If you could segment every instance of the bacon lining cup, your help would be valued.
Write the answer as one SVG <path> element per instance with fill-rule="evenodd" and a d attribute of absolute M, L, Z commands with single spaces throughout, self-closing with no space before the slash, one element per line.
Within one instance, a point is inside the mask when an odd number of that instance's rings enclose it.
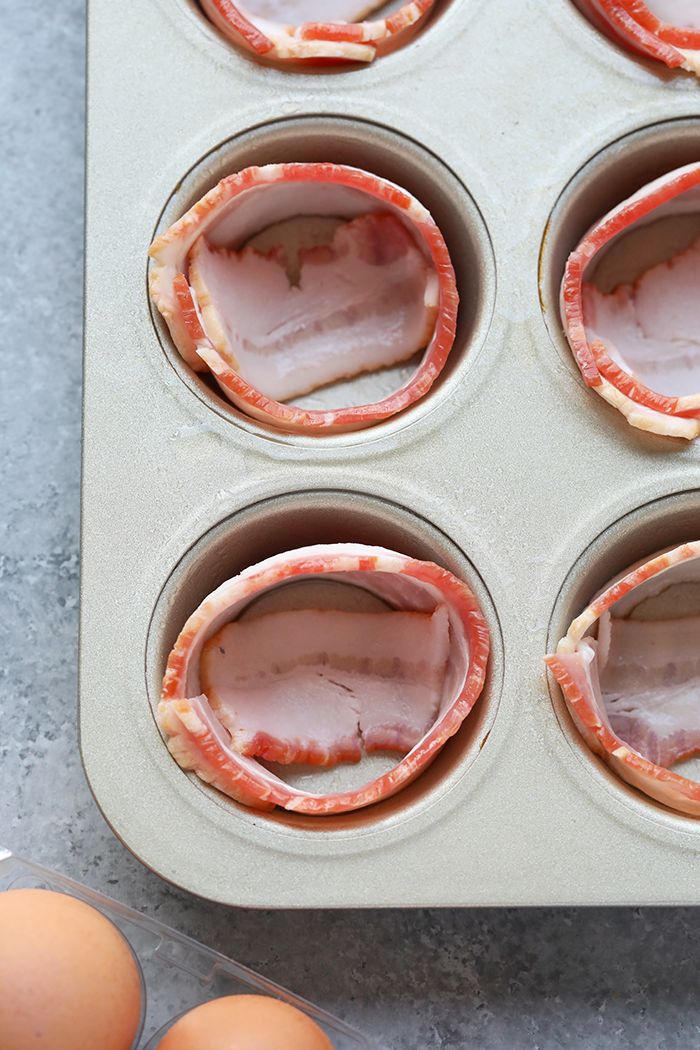
<path fill-rule="evenodd" d="M 596 223 L 567 260 L 561 291 L 561 307 L 565 333 L 585 383 L 623 414 L 632 426 L 661 435 L 691 439 L 700 435 L 700 239 L 683 251 L 645 271 L 633 284 L 622 284 L 606 295 L 587 277 L 616 238 L 661 219 L 700 212 L 700 162 L 676 170 L 648 184 Z"/>
<path fill-rule="evenodd" d="M 695 0 L 611 0 L 579 0 L 579 5 L 593 23 L 617 43 L 638 54 L 661 62 L 673 69 L 681 68 L 700 77 L 700 8 Z"/>
<path fill-rule="evenodd" d="M 700 617 L 697 613 L 697 596 L 700 583 L 700 541 L 679 546 L 638 565 L 613 582 L 572 622 L 565 637 L 557 645 L 556 653 L 545 660 L 559 684 L 573 721 L 589 748 L 626 782 L 663 804 L 685 814 L 700 816 L 700 783 L 674 772 L 670 767 L 700 753 L 700 707 L 697 700 L 700 687 Z M 687 586 L 692 600 L 684 602 L 682 591 Z"/>
<path fill-rule="evenodd" d="M 490 646 L 489 628 L 470 587 L 442 567 L 374 546 L 341 544 L 313 546 L 273 556 L 220 586 L 191 614 L 169 657 L 158 710 L 158 723 L 178 764 L 237 801 L 263 811 L 279 806 L 302 814 L 329 815 L 356 810 L 392 796 L 422 773 L 464 722 L 483 689 Z M 381 613 L 314 609 L 274 612 L 243 620 L 236 619 L 252 601 L 282 585 L 305 580 L 347 583 L 380 599 L 387 609 Z M 321 767 L 359 761 L 364 754 L 379 750 L 397 752 L 402 756 L 389 770 L 359 788 L 327 794 L 312 793 L 289 785 L 278 772 L 288 764 L 302 762 Z"/>
<path fill-rule="evenodd" d="M 227 398 L 246 414 L 289 433 L 329 433 L 361 429 L 401 412 L 428 392 L 443 368 L 454 342 L 459 299 L 452 264 L 443 236 L 427 210 L 411 194 L 392 183 L 359 169 L 328 163 L 290 163 L 248 168 L 225 178 L 151 245 L 150 293 L 154 303 L 166 321 L 179 354 L 195 371 L 209 371 Z M 373 403 L 333 408 L 305 408 L 288 402 L 328 384 L 409 361 L 422 351 L 421 360 L 399 387 Z M 248 243 L 267 236 L 264 249 Z"/>
<path fill-rule="evenodd" d="M 422 27 L 434 8 L 435 0 L 415 0 L 402 4 L 380 19 L 368 20 L 368 16 L 387 6 L 386 0 L 248 0 L 244 3 L 227 0 L 201 0 L 202 8 L 211 21 L 228 39 L 264 59 L 280 62 L 293 61 L 327 63 L 370 63 L 374 58 L 406 44 Z"/>

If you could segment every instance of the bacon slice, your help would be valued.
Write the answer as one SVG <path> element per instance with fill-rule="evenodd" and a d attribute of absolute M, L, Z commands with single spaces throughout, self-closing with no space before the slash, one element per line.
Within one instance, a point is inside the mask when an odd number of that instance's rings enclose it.
<path fill-rule="evenodd" d="M 572 623 L 554 654 L 545 659 L 559 684 L 574 722 L 589 747 L 623 779 L 651 797 L 680 812 L 700 816 L 700 784 L 668 768 L 700 752 L 700 616 L 668 617 L 670 609 L 679 610 L 679 588 L 694 587 L 695 605 L 700 591 L 700 540 L 665 552 L 634 568 L 606 588 Z M 641 618 L 644 607 L 650 606 L 649 618 Z"/>
<path fill-rule="evenodd" d="M 611 618 L 609 650 L 601 670 L 601 687 L 604 704 L 613 730 L 632 747 L 657 765 L 668 767 L 700 751 L 700 616 L 680 619 L 644 621 Z"/>
<path fill-rule="evenodd" d="M 449 651 L 449 625 L 446 609 L 438 608 L 433 613 L 413 612 L 371 613 L 313 609 L 270 613 L 252 621 L 228 623 L 204 645 L 200 662 L 200 683 L 214 712 L 230 733 L 234 749 L 242 754 L 284 764 L 307 763 L 330 766 L 342 761 L 360 761 L 363 743 L 368 752 L 384 749 L 407 753 L 427 733 L 436 718 Z"/>
<path fill-rule="evenodd" d="M 439 566 L 379 548 L 353 544 L 308 547 L 268 559 L 217 588 L 190 617 L 170 654 L 158 714 L 159 724 L 178 763 L 240 802 L 262 809 L 276 805 L 307 814 L 339 813 L 360 808 L 398 792 L 425 768 L 467 717 L 483 688 L 489 649 L 489 629 L 469 587 Z M 286 582 L 320 578 L 352 584 L 382 599 L 395 611 L 368 613 L 313 609 L 277 612 L 238 622 L 237 617 L 257 597 Z M 392 769 L 356 790 L 319 795 L 292 786 L 257 760 L 327 764 L 360 758 L 362 742 L 366 751 L 389 749 L 405 754 Z"/>
<path fill-rule="evenodd" d="M 222 360 L 252 385 L 279 402 L 295 398 L 328 383 L 410 359 L 431 340 L 437 311 L 437 282 L 434 272 L 404 225 L 392 214 L 365 215 L 339 226 L 330 245 L 302 249 L 299 253 L 300 270 L 297 284 L 290 286 L 284 254 L 279 250 L 264 254 L 251 247 L 239 252 L 210 247 L 204 236 L 197 239 L 189 255 L 189 274 L 205 328 Z"/>
<path fill-rule="evenodd" d="M 415 0 L 396 6 L 394 10 L 379 19 L 367 22 L 366 17 L 387 6 L 386 0 L 248 0 L 235 3 L 231 0 L 201 0 L 203 9 L 210 19 L 229 39 L 260 57 L 276 61 L 329 62 L 370 62 L 376 57 L 405 44 L 423 25 L 431 13 L 436 0 Z"/>
<path fill-rule="evenodd" d="M 581 7 L 594 23 L 616 42 L 639 54 L 662 62 L 672 69 L 680 68 L 700 76 L 700 10 L 695 0 L 611 0 L 579 0 Z"/>
<path fill-rule="evenodd" d="M 700 391 L 700 239 L 692 247 L 653 267 L 633 284 L 620 285 L 612 294 L 604 294 L 594 285 L 585 283 L 583 287 L 584 318 L 589 342 L 604 342 L 608 354 L 625 372 L 638 376 L 647 386 L 665 395 L 691 395 Z"/>
<path fill-rule="evenodd" d="M 658 434 L 692 439 L 700 435 L 700 368 L 697 321 L 700 286 L 700 251 L 697 244 L 666 262 L 652 267 L 633 285 L 623 285 L 610 294 L 603 294 L 587 278 L 605 249 L 620 235 L 663 218 L 700 211 L 700 163 L 695 163 L 667 174 L 643 188 L 595 224 L 568 259 L 562 284 L 562 311 L 566 334 L 585 382 L 623 414 L 632 426 Z"/>
<path fill-rule="evenodd" d="M 454 273 L 444 239 L 428 212 L 415 198 L 393 184 L 357 169 L 329 164 L 286 164 L 248 169 L 224 179 L 151 246 L 150 295 L 167 322 L 175 344 L 186 362 L 199 371 L 209 369 L 226 396 L 246 413 L 288 432 L 330 432 L 363 428 L 403 410 L 427 393 L 442 369 L 454 341 L 458 300 Z M 422 360 L 400 387 L 374 403 L 323 409 L 303 408 L 285 401 L 336 379 L 406 361 L 423 348 Z M 278 246 L 264 253 L 246 244 L 302 216 L 310 216 L 310 227 L 336 222 L 330 243 L 301 248 L 294 261 Z"/>

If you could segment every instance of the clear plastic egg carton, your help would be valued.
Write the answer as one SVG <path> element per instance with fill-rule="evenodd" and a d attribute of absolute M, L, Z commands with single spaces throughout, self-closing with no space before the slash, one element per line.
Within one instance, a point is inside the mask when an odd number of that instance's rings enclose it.
<path fill-rule="evenodd" d="M 336 1050 L 370 1049 L 371 1045 L 365 1037 L 343 1022 L 249 969 L 164 925 L 84 885 L 35 863 L 16 856 L 0 847 L 0 891 L 23 888 L 42 888 L 71 895 L 94 907 L 118 927 L 129 943 L 139 963 L 144 984 L 145 1009 L 142 1030 L 133 1050 L 157 1050 L 158 1042 L 171 1023 L 185 1012 L 216 997 L 240 994 L 272 996 L 290 1004 L 311 1017 L 329 1037 Z"/>
<path fill-rule="evenodd" d="M 542 660 L 594 591 L 635 560 L 700 533 L 699 447 L 637 432 L 583 384 L 563 334 L 557 296 L 565 259 L 594 220 L 656 175 L 700 157 L 700 89 L 694 78 L 624 52 L 597 31 L 570 0 L 458 0 L 439 4 L 428 25 L 409 45 L 364 67 L 303 71 L 262 65 L 224 40 L 189 0 L 145 0 L 127 7 L 97 0 L 90 5 L 80 742 L 88 779 L 108 822 L 135 855 L 165 878 L 202 896 L 235 905 L 297 907 L 659 903 L 700 902 L 696 870 L 700 823 L 664 809 L 620 782 L 583 746 Z M 217 584 L 270 554 L 312 543 L 345 540 L 378 544 L 445 565 L 474 587 L 489 623 L 493 645 L 488 682 L 477 706 L 426 773 L 394 798 L 355 813 L 323 819 L 242 808 L 182 771 L 168 754 L 153 717 L 167 655 L 187 616 Z M 277 433 L 239 412 L 182 362 L 146 291 L 149 243 L 224 175 L 251 164 L 321 159 L 358 166 L 405 186 L 432 212 L 451 250 L 461 301 L 456 341 L 446 367 L 430 392 L 404 413 L 363 431 L 319 437 Z"/>

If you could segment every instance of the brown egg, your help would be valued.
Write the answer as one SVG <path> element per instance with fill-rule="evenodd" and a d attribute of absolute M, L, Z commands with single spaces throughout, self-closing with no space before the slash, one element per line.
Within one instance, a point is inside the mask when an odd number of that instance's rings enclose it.
<path fill-rule="evenodd" d="M 248 1050 L 333 1050 L 332 1043 L 315 1022 L 296 1008 L 271 997 L 252 995 L 238 995 L 213 1000 L 192 1010 L 179 1019 L 160 1042 L 156 1050 Z"/>
<path fill-rule="evenodd" d="M 130 1050 L 139 1030 L 142 1002 L 140 971 L 128 944 L 116 927 L 96 909 L 66 894 L 40 889 L 17 889 L 0 893 L 0 1050 Z"/>

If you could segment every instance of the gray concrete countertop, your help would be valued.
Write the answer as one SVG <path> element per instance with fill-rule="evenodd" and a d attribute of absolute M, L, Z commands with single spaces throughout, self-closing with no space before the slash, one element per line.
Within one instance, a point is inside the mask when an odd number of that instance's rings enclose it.
<path fill-rule="evenodd" d="M 346 1018 L 375 1037 L 386 1050 L 426 1050 L 430 1048 L 681 1048 L 700 1047 L 700 1000 L 696 994 L 700 961 L 699 916 L 690 909 L 415 911 L 310 913 L 229 911 L 177 892 L 146 870 L 114 839 L 92 800 L 82 772 L 76 730 L 76 680 L 78 605 L 84 66 L 84 14 L 81 0 L 39 1 L 4 5 L 0 67 L 4 255 L 0 273 L 3 368 L 0 390 L 0 843 L 75 877 L 215 947 Z"/>

